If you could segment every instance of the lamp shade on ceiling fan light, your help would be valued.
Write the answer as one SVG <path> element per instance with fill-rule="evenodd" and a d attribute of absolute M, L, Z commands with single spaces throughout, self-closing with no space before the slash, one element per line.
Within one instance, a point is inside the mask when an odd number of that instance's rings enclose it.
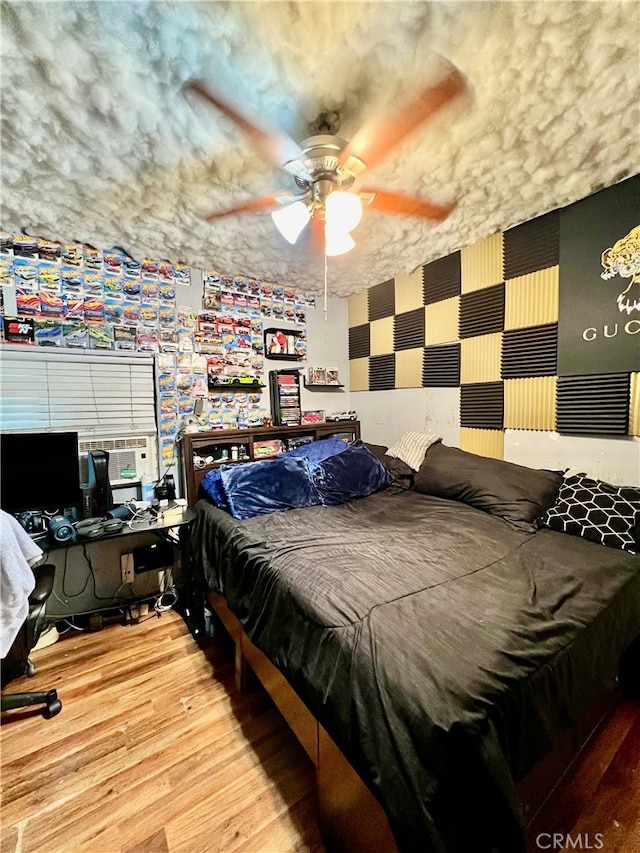
<path fill-rule="evenodd" d="M 346 253 L 355 247 L 355 243 L 348 231 L 338 227 L 327 225 L 325 227 L 325 256 L 336 256 Z"/>
<path fill-rule="evenodd" d="M 303 201 L 298 201 L 278 209 L 271 213 L 272 218 L 278 230 L 287 241 L 294 245 L 303 228 L 309 223 L 310 215 L 307 205 Z"/>
<path fill-rule="evenodd" d="M 343 231 L 350 232 L 358 225 L 362 217 L 362 203 L 359 197 L 353 193 L 341 191 L 335 191 L 330 193 L 326 199 L 325 204 L 326 223 L 333 230 L 334 228 Z"/>

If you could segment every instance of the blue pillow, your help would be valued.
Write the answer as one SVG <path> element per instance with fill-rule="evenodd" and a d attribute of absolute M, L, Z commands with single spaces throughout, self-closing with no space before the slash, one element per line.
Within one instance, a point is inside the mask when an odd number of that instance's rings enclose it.
<path fill-rule="evenodd" d="M 210 499 L 219 507 L 228 511 L 228 504 L 222 481 L 221 472 L 221 468 L 217 468 L 209 471 L 203 479 L 201 484 L 203 489 Z"/>
<path fill-rule="evenodd" d="M 312 478 L 321 502 L 325 506 L 335 506 L 357 497 L 367 496 L 389 485 L 393 479 L 385 467 L 367 450 L 362 441 L 357 441 L 338 454 L 319 462 L 312 471 Z"/>
<path fill-rule="evenodd" d="M 327 458 L 341 453 L 347 449 L 349 445 L 341 439 L 332 436 L 327 438 L 309 443 L 293 449 L 287 452 L 286 456 L 297 458 L 305 458 L 308 462 L 311 473 L 317 464 Z"/>
<path fill-rule="evenodd" d="M 274 459 L 236 465 L 227 465 L 220 468 L 222 483 L 227 499 L 229 511 L 235 519 L 244 519 L 263 514 L 319 504 L 320 500 L 310 477 L 306 459 L 292 458 L 284 455 Z"/>

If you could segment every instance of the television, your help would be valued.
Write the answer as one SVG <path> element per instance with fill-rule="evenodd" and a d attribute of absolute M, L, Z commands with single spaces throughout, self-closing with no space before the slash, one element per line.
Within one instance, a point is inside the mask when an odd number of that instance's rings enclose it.
<path fill-rule="evenodd" d="M 3 510 L 12 514 L 28 511 L 62 512 L 69 508 L 80 508 L 82 504 L 77 432 L 53 432 L 49 433 L 0 433 L 0 505 Z"/>

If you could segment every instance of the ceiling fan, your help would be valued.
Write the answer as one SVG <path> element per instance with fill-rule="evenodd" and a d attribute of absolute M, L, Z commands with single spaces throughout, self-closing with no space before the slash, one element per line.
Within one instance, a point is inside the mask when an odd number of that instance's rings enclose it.
<path fill-rule="evenodd" d="M 281 191 L 254 198 L 204 216 L 207 221 L 250 212 L 269 210 L 280 233 L 293 245 L 309 223 L 311 241 L 326 256 L 343 254 L 356 246 L 350 233 L 360 221 L 364 203 L 373 211 L 419 217 L 438 223 L 450 214 L 456 204 L 443 205 L 400 193 L 359 185 L 363 173 L 381 163 L 410 133 L 458 96 L 469 91 L 466 80 L 456 67 L 446 61 L 445 71 L 439 79 L 425 88 L 406 106 L 394 115 L 365 124 L 349 142 L 333 132 L 340 126 L 337 114 L 322 113 L 316 123 L 316 129 L 331 131 L 309 137 L 298 144 L 283 131 L 271 129 L 248 117 L 233 105 L 211 90 L 202 80 L 192 79 L 184 85 L 183 92 L 197 96 L 213 106 L 240 128 L 275 165 L 292 175 L 299 193 Z"/>

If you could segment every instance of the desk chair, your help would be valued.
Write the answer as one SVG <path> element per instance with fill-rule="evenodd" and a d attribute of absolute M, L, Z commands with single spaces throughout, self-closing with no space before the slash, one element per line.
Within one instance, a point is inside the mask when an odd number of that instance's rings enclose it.
<path fill-rule="evenodd" d="M 55 566 L 50 564 L 32 567 L 36 583 L 35 588 L 28 597 L 29 612 L 9 651 L 1 663 L 3 686 L 18 676 L 26 675 L 30 677 L 35 676 L 36 670 L 29 658 L 29 653 L 36 644 L 42 628 L 46 601 L 52 592 Z M 0 696 L 1 712 L 36 705 L 45 705 L 43 716 L 48 719 L 58 714 L 62 707 L 56 689 L 45 691 L 24 692 L 4 695 Z"/>

